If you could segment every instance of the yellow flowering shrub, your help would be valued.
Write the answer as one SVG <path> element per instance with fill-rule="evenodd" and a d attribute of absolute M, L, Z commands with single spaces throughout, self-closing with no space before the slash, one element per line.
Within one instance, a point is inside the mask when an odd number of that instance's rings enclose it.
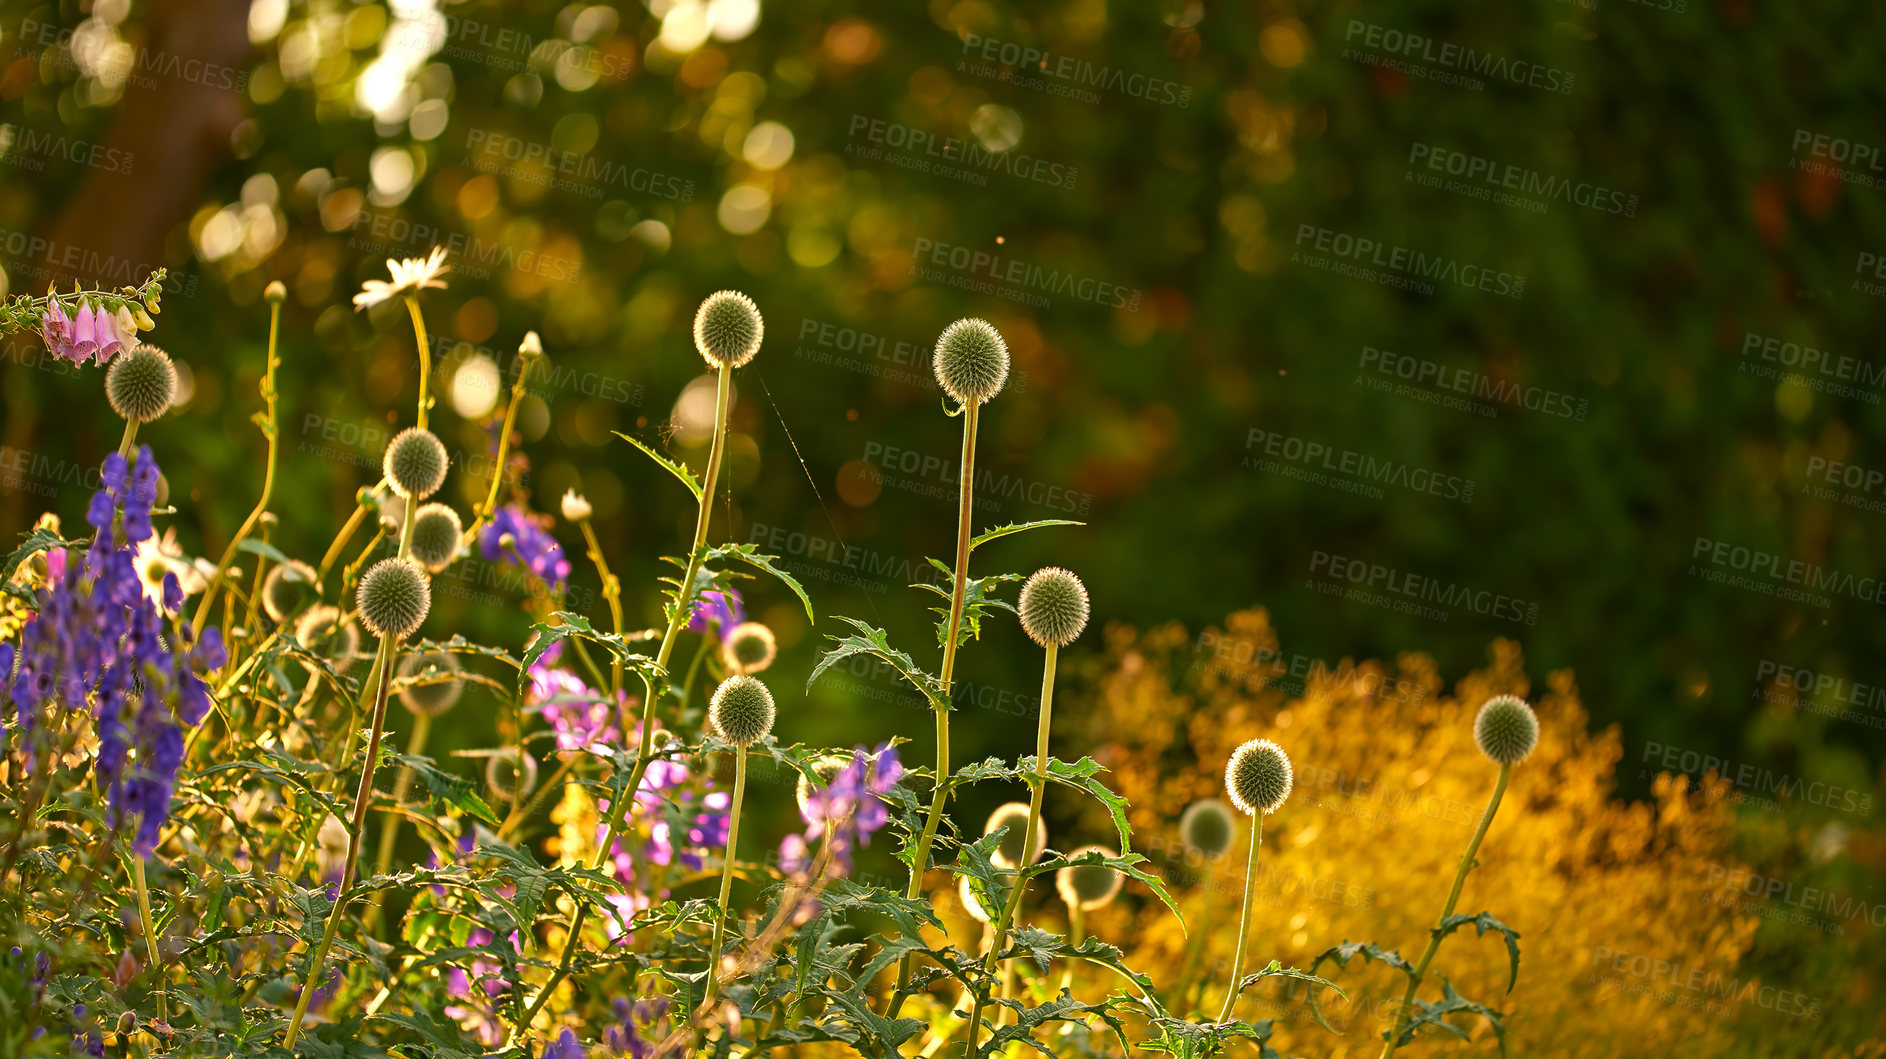
<path fill-rule="evenodd" d="M 1188 803 L 1223 793 L 1223 764 L 1239 742 L 1262 736 L 1280 742 L 1294 761 L 1296 790 L 1266 824 L 1245 971 L 1276 961 L 1307 970 L 1319 954 L 1341 942 L 1371 942 L 1417 959 L 1499 772 L 1478 750 L 1471 731 L 1475 711 L 1488 696 L 1511 692 L 1535 703 L 1541 728 L 1538 749 L 1517 767 L 1456 911 L 1489 913 L 1521 933 L 1518 983 L 1508 994 L 1509 960 L 1500 936 L 1463 928 L 1444 942 L 1420 995 L 1438 1000 L 1443 977 L 1468 998 L 1509 1013 L 1507 1045 L 1513 1055 L 1592 1056 L 1767 1054 L 1882 1055 L 1877 1038 L 1855 1053 L 1803 1048 L 1830 1002 L 1764 981 L 1741 968 L 1761 921 L 1717 900 L 1721 866 L 1734 865 L 1735 812 L 1714 780 L 1695 792 L 1686 778 L 1659 777 L 1650 802 L 1626 803 L 1611 797 L 1622 744 L 1615 728 L 1592 733 L 1571 672 L 1556 672 L 1532 687 L 1516 643 L 1496 642 L 1490 664 L 1447 689 L 1429 658 L 1406 653 L 1392 665 L 1343 663 L 1334 670 L 1289 664 L 1265 613 L 1253 609 L 1195 637 L 1175 624 L 1144 632 L 1110 627 L 1104 657 L 1088 674 L 1090 694 L 1070 695 L 1064 732 L 1106 741 L 1091 748 L 1129 802 L 1136 846 L 1158 863 L 1193 929 L 1190 949 L 1177 921 L 1155 901 L 1120 902 L 1089 915 L 1089 931 L 1124 947 L 1129 964 L 1152 974 L 1177 1010 L 1211 1018 L 1222 1001 L 1237 931 L 1247 830 L 1214 865 L 1186 855 L 1176 825 Z M 1328 961 L 1317 970 L 1349 993 L 1347 1002 L 1324 991 L 1322 1007 L 1337 1035 L 1317 1025 L 1301 991 L 1266 981 L 1239 999 L 1239 1018 L 1277 1018 L 1276 1046 L 1288 1055 L 1377 1056 L 1407 980 L 1398 972 L 1356 957 L 1345 971 Z M 1498 1054 L 1490 1026 L 1483 1018 L 1456 1016 L 1466 1041 L 1428 1029 L 1406 1054 Z M 1192 1008 L 1175 1002 L 1183 978 L 1193 980 Z M 1082 826 L 1105 834 L 1099 817 Z"/>

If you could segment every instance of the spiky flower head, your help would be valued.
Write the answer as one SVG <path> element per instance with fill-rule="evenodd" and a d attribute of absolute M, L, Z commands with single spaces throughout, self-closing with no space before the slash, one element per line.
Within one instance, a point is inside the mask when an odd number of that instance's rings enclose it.
<path fill-rule="evenodd" d="M 1027 803 L 1011 802 L 998 807 L 988 818 L 983 833 L 985 837 L 1004 827 L 1008 829 L 991 855 L 991 863 L 1004 870 L 1015 870 L 1020 864 L 1024 855 L 1024 841 L 1030 812 Z M 1045 822 L 1037 817 L 1034 838 L 1035 859 L 1039 859 L 1047 846 L 1048 836 Z"/>
<path fill-rule="evenodd" d="M 1227 765 L 1226 784 L 1233 804 L 1244 814 L 1271 813 L 1281 806 L 1291 792 L 1293 781 L 1292 766 L 1287 756 L 1279 746 L 1270 740 L 1260 739 L 1246 742 L 1234 750 Z"/>
<path fill-rule="evenodd" d="M 463 527 L 459 516 L 449 505 L 433 502 L 419 507 L 416 512 L 409 547 L 411 556 L 433 574 L 441 572 L 456 556 L 463 534 Z"/>
<path fill-rule="evenodd" d="M 1025 582 L 1019 595 L 1018 610 L 1024 632 L 1040 646 L 1060 648 L 1071 644 L 1085 628 L 1090 611 L 1088 594 L 1081 580 L 1071 572 L 1057 567 L 1048 567 L 1037 571 Z"/>
<path fill-rule="evenodd" d="M 142 424 L 155 420 L 170 408 L 178 389 L 177 371 L 169 356 L 159 348 L 149 345 L 138 345 L 114 359 L 106 373 L 106 395 L 111 408 L 124 419 Z"/>
<path fill-rule="evenodd" d="M 739 746 L 748 746 L 762 739 L 771 731 L 775 717 L 775 704 L 770 690 L 757 678 L 737 674 L 722 682 L 711 699 L 709 715 L 714 727 L 726 740 Z"/>
<path fill-rule="evenodd" d="M 1481 752 L 1494 762 L 1503 765 L 1518 764 L 1532 752 L 1538 742 L 1539 728 L 1535 712 L 1523 699 L 1510 695 L 1498 695 L 1487 700 L 1478 712 L 1474 728 L 1476 742 Z"/>
<path fill-rule="evenodd" d="M 1069 865 L 1059 869 L 1056 876 L 1056 888 L 1063 901 L 1071 908 L 1077 907 L 1083 911 L 1091 911 L 1111 903 L 1121 890 L 1125 876 L 1111 868 L 1100 865 Z M 1087 845 L 1069 854 L 1068 860 L 1078 860 L 1085 854 L 1098 853 L 1108 858 L 1115 858 L 1119 855 L 1109 848 L 1097 845 Z"/>
<path fill-rule="evenodd" d="M 795 793 L 798 806 L 803 817 L 810 811 L 812 795 L 816 789 L 822 789 L 829 785 L 839 772 L 853 761 L 852 755 L 836 753 L 825 753 L 818 756 L 811 765 L 812 775 L 801 773 L 797 783 Z"/>
<path fill-rule="evenodd" d="M 402 687 L 398 693 L 401 702 L 410 712 L 436 717 L 451 709 L 459 699 L 463 691 L 462 666 L 452 653 L 441 651 L 423 651 L 406 654 L 398 665 L 397 674 L 402 679 L 415 679 L 419 682 Z"/>
<path fill-rule="evenodd" d="M 1216 798 L 1205 798 L 1192 803 L 1183 813 L 1180 822 L 1181 837 L 1186 847 L 1209 860 L 1223 855 L 1231 846 L 1234 835 L 1232 809 L 1221 800 Z"/>
<path fill-rule="evenodd" d="M 750 674 L 766 670 L 775 659 L 777 650 L 776 638 L 770 628 L 758 622 L 746 622 L 736 626 L 727 633 L 721 645 L 722 659 L 728 670 L 735 673 Z"/>
<path fill-rule="evenodd" d="M 310 602 L 318 595 L 315 585 L 317 573 L 309 564 L 298 560 L 289 560 L 270 569 L 264 578 L 262 590 L 262 605 L 268 617 L 277 624 L 286 621 L 300 611 L 305 603 Z"/>
<path fill-rule="evenodd" d="M 361 579 L 356 596 L 356 607 L 362 625 L 373 635 L 402 639 L 416 631 L 429 613 L 431 600 L 429 580 L 424 572 L 410 559 L 396 557 L 383 560 L 371 567 Z"/>
<path fill-rule="evenodd" d="M 448 463 L 448 455 L 441 441 L 431 431 L 413 426 L 401 432 L 389 442 L 384 458 L 384 472 L 396 493 L 403 497 L 425 498 L 436 492 L 443 483 Z"/>
<path fill-rule="evenodd" d="M 561 499 L 561 513 L 566 520 L 573 522 L 581 522 L 591 517 L 592 509 L 590 502 L 573 488 L 569 488 Z"/>
<path fill-rule="evenodd" d="M 710 366 L 738 368 L 752 360 L 759 350 L 763 336 L 763 319 L 752 300 L 740 292 L 724 290 L 712 294 L 701 303 L 694 321 L 693 335 L 697 349 Z"/>
<path fill-rule="evenodd" d="M 305 611 L 295 623 L 294 632 L 295 640 L 312 653 L 326 660 L 337 673 L 344 673 L 351 665 L 359 649 L 360 637 L 357 625 L 352 621 L 345 621 L 339 608 L 325 604 L 316 604 Z"/>
<path fill-rule="evenodd" d="M 518 801 L 529 795 L 535 788 L 538 776 L 538 762 L 529 754 L 519 755 L 515 747 L 506 747 L 492 754 L 487 761 L 485 776 L 487 788 L 496 798 L 505 801 Z"/>
<path fill-rule="evenodd" d="M 946 393 L 964 405 L 983 403 L 994 397 L 1004 386 L 1009 370 L 1009 355 L 1006 343 L 995 327 L 982 319 L 966 318 L 950 324 L 938 339 L 933 356 L 933 369 L 939 384 Z"/>

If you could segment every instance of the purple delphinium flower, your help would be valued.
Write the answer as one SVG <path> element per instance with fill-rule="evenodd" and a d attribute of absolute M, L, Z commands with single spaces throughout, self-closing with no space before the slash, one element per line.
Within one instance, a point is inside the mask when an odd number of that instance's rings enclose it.
<path fill-rule="evenodd" d="M 587 1059 L 587 1052 L 570 1029 L 565 1029 L 559 1038 L 546 1047 L 543 1059 Z"/>
<path fill-rule="evenodd" d="M 521 560 L 524 566 L 555 589 L 560 589 L 567 580 L 572 566 L 564 556 L 560 544 L 524 509 L 516 504 L 502 507 L 482 532 L 480 538 L 481 556 L 488 562 Z M 502 541 L 507 534 L 513 538 L 515 555 L 503 547 Z"/>
<path fill-rule="evenodd" d="M 802 813 L 808 828 L 803 835 L 790 836 L 781 844 L 781 868 L 790 875 L 801 875 L 811 867 L 811 844 L 823 836 L 830 856 L 829 873 L 838 876 L 848 875 L 852 867 L 851 853 L 854 847 L 868 847 L 872 835 L 888 823 L 889 813 L 883 798 L 900 781 L 903 771 L 896 748 L 887 742 L 871 753 L 857 747 L 851 762 L 839 771 L 825 787 L 812 789 Z"/>
<path fill-rule="evenodd" d="M 727 631 L 745 621 L 745 614 L 740 594 L 735 590 L 707 589 L 698 594 L 687 625 L 688 630 L 698 633 L 711 633 L 718 639 Z"/>
<path fill-rule="evenodd" d="M 603 1042 L 616 1056 L 627 1056 L 631 1059 L 648 1059 L 665 1033 L 659 1027 L 665 1021 L 670 1002 L 661 996 L 631 1002 L 626 998 L 618 998 L 613 1001 L 617 1021 L 604 1029 Z"/>

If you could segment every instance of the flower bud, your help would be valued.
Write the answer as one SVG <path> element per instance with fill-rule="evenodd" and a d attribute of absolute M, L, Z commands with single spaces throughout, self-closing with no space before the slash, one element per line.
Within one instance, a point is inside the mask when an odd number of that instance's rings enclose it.
<path fill-rule="evenodd" d="M 579 523 L 590 518 L 592 513 L 592 507 L 585 497 L 572 488 L 567 490 L 561 500 L 561 513 L 566 520 Z"/>
<path fill-rule="evenodd" d="M 701 303 L 694 321 L 693 335 L 697 349 L 710 366 L 738 368 L 745 365 L 758 353 L 763 337 L 763 320 L 752 300 L 742 293 L 724 290 L 711 295 Z"/>
<path fill-rule="evenodd" d="M 401 688 L 398 695 L 403 705 L 412 713 L 437 717 L 452 708 L 460 698 L 464 685 L 464 680 L 456 675 L 463 672 L 461 664 L 453 654 L 443 651 L 423 651 L 406 654 L 398 665 L 397 674 L 402 679 L 417 678 L 428 682 L 409 685 Z M 452 676 L 448 681 L 436 681 L 439 675 Z"/>
<path fill-rule="evenodd" d="M 108 368 L 106 378 L 106 395 L 111 408 L 124 419 L 142 424 L 155 420 L 168 410 L 176 396 L 178 379 L 175 367 L 168 355 L 155 346 L 139 345 L 117 357 Z"/>
<path fill-rule="evenodd" d="M 1024 584 L 1019 595 L 1018 612 L 1024 632 L 1041 647 L 1065 647 L 1080 635 L 1088 621 L 1090 608 L 1087 591 L 1077 576 L 1061 568 L 1049 567 L 1036 571 Z"/>
<path fill-rule="evenodd" d="M 431 599 L 428 579 L 415 563 L 406 558 L 390 558 L 375 564 L 363 577 L 357 590 L 356 603 L 361 623 L 373 635 L 402 639 L 418 630 L 429 611 Z"/>
<path fill-rule="evenodd" d="M 457 513 L 449 506 L 439 503 L 427 503 L 417 509 L 409 543 L 410 555 L 431 573 L 436 574 L 444 570 L 456 556 L 463 533 L 463 526 Z"/>
<path fill-rule="evenodd" d="M 284 283 L 278 280 L 269 283 L 265 289 L 264 294 L 265 300 L 273 305 L 280 305 L 286 300 L 287 291 Z"/>
<path fill-rule="evenodd" d="M 1223 855 L 1231 846 L 1234 836 L 1232 811 L 1224 802 L 1216 798 L 1205 798 L 1192 803 L 1183 813 L 1180 822 L 1181 839 L 1187 848 L 1209 860 Z"/>
<path fill-rule="evenodd" d="M 721 645 L 722 659 L 729 671 L 741 674 L 750 674 L 766 670 L 776 658 L 776 637 L 767 626 L 756 622 L 746 622 L 736 626 L 727 633 Z"/>
<path fill-rule="evenodd" d="M 537 762 L 529 753 L 520 756 L 515 748 L 507 747 L 491 755 L 487 763 L 485 777 L 487 788 L 498 800 L 519 802 L 534 790 L 538 776 Z"/>
<path fill-rule="evenodd" d="M 1024 839 L 1030 812 L 1027 803 L 1011 802 L 998 807 L 987 819 L 983 834 L 985 838 L 1004 826 L 1008 829 L 991 855 L 992 864 L 1004 870 L 1014 870 L 1020 865 L 1024 852 Z M 1039 860 L 1047 845 L 1048 836 L 1045 822 L 1037 817 L 1035 829 L 1035 860 Z"/>
<path fill-rule="evenodd" d="M 543 349 L 540 337 L 536 331 L 528 331 L 520 343 L 518 351 L 520 355 L 526 358 L 533 358 L 543 355 Z"/>
<path fill-rule="evenodd" d="M 1005 341 L 992 325 L 982 319 L 961 319 L 949 325 L 939 338 L 933 355 L 933 370 L 942 389 L 963 405 L 983 403 L 995 396 L 1003 387 L 1009 371 L 1009 354 Z"/>
<path fill-rule="evenodd" d="M 1524 700 L 1512 695 L 1498 695 L 1487 700 L 1478 713 L 1475 723 L 1475 740 L 1481 752 L 1494 762 L 1503 765 L 1512 765 L 1524 760 L 1534 749 L 1538 740 L 1539 728 L 1535 712 Z"/>
<path fill-rule="evenodd" d="M 1125 876 L 1115 870 L 1105 866 L 1089 864 L 1064 866 L 1056 873 L 1056 888 L 1063 901 L 1071 908 L 1077 907 L 1083 911 L 1091 911 L 1111 903 L 1121 890 Z M 1099 853 L 1108 858 L 1118 857 L 1114 850 L 1096 845 L 1088 845 L 1074 851 L 1067 859 L 1074 860 L 1086 854 Z"/>
<path fill-rule="evenodd" d="M 327 604 L 316 604 L 303 613 L 295 624 L 294 633 L 296 641 L 313 654 L 326 660 L 338 674 L 343 673 L 351 666 L 358 651 L 360 639 L 358 628 L 353 621 L 341 622 L 342 614 L 338 608 Z"/>
<path fill-rule="evenodd" d="M 1233 804 L 1244 814 L 1273 813 L 1287 798 L 1293 786 L 1293 771 L 1290 761 L 1281 748 L 1270 740 L 1250 740 L 1234 750 L 1227 765 L 1226 784 Z"/>
<path fill-rule="evenodd" d="M 772 729 L 776 712 L 772 693 L 762 682 L 750 676 L 738 675 L 723 680 L 710 701 L 709 716 L 714 727 L 727 741 L 739 746 L 748 746 L 764 738 Z"/>
<path fill-rule="evenodd" d="M 261 592 L 263 609 L 272 621 L 280 623 L 288 620 L 300 611 L 305 603 L 313 601 L 318 595 L 315 585 L 317 578 L 316 571 L 305 562 L 291 560 L 274 567 L 265 575 Z"/>
<path fill-rule="evenodd" d="M 448 455 L 441 441 L 427 429 L 412 427 L 401 432 L 389 442 L 383 461 L 385 473 L 397 495 L 424 499 L 433 494 L 443 484 L 448 462 Z"/>

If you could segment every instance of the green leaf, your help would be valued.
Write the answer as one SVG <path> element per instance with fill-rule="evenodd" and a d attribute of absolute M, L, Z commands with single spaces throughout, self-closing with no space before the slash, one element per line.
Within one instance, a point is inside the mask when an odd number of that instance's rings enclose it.
<path fill-rule="evenodd" d="M 1483 936 L 1489 930 L 1497 931 L 1504 936 L 1510 963 L 1509 994 L 1516 985 L 1520 956 L 1518 941 L 1521 936 L 1519 932 L 1497 920 L 1488 912 L 1482 912 L 1476 915 L 1455 914 L 1447 917 L 1432 931 L 1437 938 L 1442 938 L 1456 931 L 1459 927 L 1470 924 L 1477 928 L 1477 936 Z"/>
<path fill-rule="evenodd" d="M 976 547 L 1002 537 L 1038 528 L 1054 526 L 1084 526 L 1084 522 L 1071 520 L 1049 519 L 1022 523 L 1013 523 L 988 529 L 972 538 L 969 547 L 972 552 Z"/>
<path fill-rule="evenodd" d="M 941 680 L 918 667 L 911 656 L 890 646 L 887 633 L 864 622 L 845 616 L 839 616 L 839 620 L 846 622 L 858 630 L 857 634 L 842 637 L 828 636 L 834 643 L 821 657 L 807 680 L 807 692 L 821 675 L 838 662 L 857 655 L 868 655 L 886 663 L 924 695 L 934 709 L 946 710 L 951 708 Z"/>
<path fill-rule="evenodd" d="M 1447 1016 L 1459 1013 L 1475 1014 L 1486 1018 L 1495 1032 L 1502 1056 L 1506 1054 L 1504 1031 L 1505 1013 L 1463 998 L 1444 979 L 1442 1000 L 1434 1003 L 1414 1000 L 1414 1014 L 1398 1039 L 1398 1046 L 1412 1041 L 1418 1028 L 1424 1025 L 1432 1025 L 1466 1039 L 1467 1033 L 1446 1021 Z"/>
<path fill-rule="evenodd" d="M 430 758 L 399 754 L 393 758 L 397 763 L 411 770 L 423 779 L 432 797 L 494 827 L 499 826 L 499 821 L 491 808 L 477 793 L 471 781 L 460 776 L 441 771 Z"/>
<path fill-rule="evenodd" d="M 14 583 L 13 578 L 20 565 L 36 554 L 58 548 L 72 548 L 74 543 L 64 539 L 58 534 L 43 528 L 37 528 L 25 536 L 23 543 L 10 554 L 0 572 L 0 586 L 30 605 L 38 605 L 33 595 Z"/>
<path fill-rule="evenodd" d="M 658 687 L 666 681 L 666 671 L 652 656 L 631 650 L 629 643 L 624 637 L 596 630 L 585 616 L 571 612 L 558 611 L 553 616 L 560 624 L 535 624 L 530 631 L 536 634 L 522 659 L 515 693 L 521 698 L 531 678 L 529 670 L 553 644 L 570 637 L 578 637 L 605 647 L 613 658 L 620 661 L 628 668 L 644 675 Z"/>
<path fill-rule="evenodd" d="M 1346 993 L 1333 983 L 1313 974 L 1296 969 L 1283 967 L 1279 961 L 1273 959 L 1266 967 L 1245 977 L 1238 986 L 1238 995 L 1265 978 L 1272 977 L 1282 977 L 1310 983 L 1313 991 L 1316 987 L 1328 987 L 1346 999 Z"/>
<path fill-rule="evenodd" d="M 286 564 L 291 561 L 285 554 L 267 542 L 252 538 L 245 538 L 238 546 L 238 550 L 260 556 L 278 564 Z"/>
<path fill-rule="evenodd" d="M 979 637 L 982 619 L 991 608 L 1016 613 L 1015 606 L 995 597 L 992 591 L 1004 583 L 1023 580 L 1019 574 L 999 574 L 965 581 L 964 609 L 957 642 L 959 647 Z M 931 557 L 928 562 L 942 573 L 945 585 L 922 582 L 909 587 L 937 594 L 944 602 L 942 606 L 928 608 L 939 617 L 936 626 L 938 646 L 945 646 L 947 641 L 950 606 L 953 601 L 953 574 L 947 565 Z"/>
<path fill-rule="evenodd" d="M 810 623 L 816 621 L 812 604 L 803 586 L 792 576 L 774 565 L 778 557 L 759 553 L 757 544 L 721 544 L 709 550 L 703 562 L 724 558 L 732 559 L 748 564 L 773 576 L 789 588 L 800 599 Z"/>
<path fill-rule="evenodd" d="M 646 443 L 628 434 L 620 432 L 613 432 L 617 436 L 637 447 L 682 482 L 698 501 L 702 495 L 702 486 L 688 469 L 658 452 Z"/>

